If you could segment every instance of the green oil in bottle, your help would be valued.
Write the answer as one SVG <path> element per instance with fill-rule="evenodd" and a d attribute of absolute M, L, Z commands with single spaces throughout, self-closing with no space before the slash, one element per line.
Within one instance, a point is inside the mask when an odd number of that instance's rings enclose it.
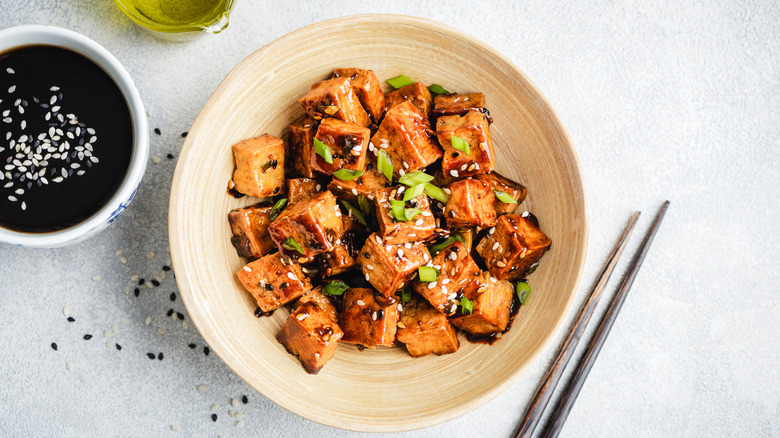
<path fill-rule="evenodd" d="M 206 31 L 212 33 L 217 33 L 226 27 L 228 15 L 234 0 L 115 0 L 120 9 L 138 24 L 153 31 L 168 33 L 191 32 Z"/>

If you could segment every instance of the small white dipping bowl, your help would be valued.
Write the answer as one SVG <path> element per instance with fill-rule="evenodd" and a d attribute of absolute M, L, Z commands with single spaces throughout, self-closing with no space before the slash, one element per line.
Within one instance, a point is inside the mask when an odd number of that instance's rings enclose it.
<path fill-rule="evenodd" d="M 39 233 L 31 233 L 15 231 L 0 227 L 0 242 L 19 246 L 52 248 L 78 243 L 94 235 L 108 226 L 122 213 L 132 200 L 143 177 L 149 153 L 149 138 L 145 111 L 139 94 L 130 75 L 120 63 L 109 51 L 93 40 L 73 31 L 57 27 L 40 25 L 24 25 L 0 30 L 0 54 L 20 47 L 35 45 L 46 45 L 64 48 L 77 53 L 89 59 L 102 68 L 114 81 L 126 100 L 132 121 L 134 138 L 129 166 L 124 179 L 109 201 L 90 217 L 75 225 L 58 231 Z"/>

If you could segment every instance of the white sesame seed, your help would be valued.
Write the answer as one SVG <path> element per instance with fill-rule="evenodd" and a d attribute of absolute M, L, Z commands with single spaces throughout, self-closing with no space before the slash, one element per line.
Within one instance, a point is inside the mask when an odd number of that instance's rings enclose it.
<path fill-rule="evenodd" d="M 67 364 L 66 362 L 66 368 L 68 371 L 72 371 L 73 367 L 72 363 L 68 362 Z"/>
<path fill-rule="evenodd" d="M 204 385 L 198 385 L 197 388 L 200 392 L 204 392 L 204 393 L 208 391 L 208 387 Z"/>
<path fill-rule="evenodd" d="M 92 278 L 93 281 L 98 282 L 102 280 L 102 277 L 98 275 L 94 276 Z"/>
<path fill-rule="evenodd" d="M 463 164 L 460 169 L 461 171 L 465 171 L 467 167 L 467 164 Z"/>
<path fill-rule="evenodd" d="M 497 279 L 495 277 L 491 276 L 490 279 L 491 282 L 496 283 L 497 283 Z"/>
<path fill-rule="evenodd" d="M 437 285 L 437 281 L 433 281 L 433 282 L 428 283 L 427 287 L 428 289 L 432 289 L 436 287 Z"/>
<path fill-rule="evenodd" d="M 11 195 L 9 195 L 7 199 L 11 201 L 12 202 L 16 202 L 18 200 L 15 196 Z"/>
<path fill-rule="evenodd" d="M 13 93 L 15 91 L 16 87 L 17 86 L 13 85 L 12 86 L 8 88 L 8 93 Z"/>
<path fill-rule="evenodd" d="M 455 260 L 457 260 L 457 253 L 453 252 L 451 252 L 449 256 L 450 259 L 454 261 Z"/>
<path fill-rule="evenodd" d="M 404 245 L 405 248 L 410 249 L 411 249 L 412 246 L 410 242 L 406 242 Z"/>
<path fill-rule="evenodd" d="M 369 273 L 365 273 L 365 275 L 364 273 L 366 281 L 370 281 L 370 277 Z"/>
<path fill-rule="evenodd" d="M 6 70 L 8 74 L 14 74 L 15 72 L 13 68 L 8 67 Z"/>
<path fill-rule="evenodd" d="M 248 272 L 252 272 L 252 269 L 248 266 L 244 266 L 243 269 L 244 271 Z"/>
<path fill-rule="evenodd" d="M 427 261 L 429 260 L 429 255 L 427 253 L 423 253 L 423 257 L 424 261 L 428 262 Z"/>
<path fill-rule="evenodd" d="M 432 213 L 429 211 L 423 211 L 421 212 L 422 216 L 426 216 L 427 217 L 432 216 Z"/>
<path fill-rule="evenodd" d="M 244 424 L 244 420 L 240 420 L 235 423 L 235 427 L 243 427 L 245 423 Z"/>
<path fill-rule="evenodd" d="M 357 192 L 356 188 L 352 188 L 351 191 L 353 195 L 358 196 L 358 192 Z"/>
<path fill-rule="evenodd" d="M 158 164 L 162 161 L 161 160 L 160 158 L 156 156 L 152 156 L 152 161 L 154 164 Z"/>
<path fill-rule="evenodd" d="M 396 253 L 399 258 L 403 258 L 404 257 L 404 253 L 402 249 L 398 249 Z"/>
<path fill-rule="evenodd" d="M 292 272 L 288 272 L 287 275 L 288 278 L 292 280 L 297 280 L 297 278 Z"/>
<path fill-rule="evenodd" d="M 444 285 L 442 285 L 441 288 L 442 293 L 445 295 L 449 294 L 448 293 L 447 287 Z"/>
<path fill-rule="evenodd" d="M 296 318 L 297 320 L 302 321 L 309 315 L 305 314 L 300 314 L 296 316 Z"/>
<path fill-rule="evenodd" d="M 337 211 L 333 214 L 337 217 L 341 217 L 341 212 L 339 211 Z"/>
<path fill-rule="evenodd" d="M 422 219 L 418 219 L 415 223 L 415 226 L 419 226 L 418 227 L 423 225 L 424 220 L 421 218 Z"/>
<path fill-rule="evenodd" d="M 491 236 L 495 231 L 495 227 L 491 227 L 488 232 Z"/>
<path fill-rule="evenodd" d="M 163 328 L 159 327 L 158 326 L 157 331 L 160 335 L 163 335 L 165 332 Z"/>
<path fill-rule="evenodd" d="M 454 177 L 458 177 L 458 175 L 459 175 L 457 170 L 451 170 L 450 173 L 450 175 Z"/>
<path fill-rule="evenodd" d="M 521 215 L 521 217 L 526 218 L 524 217 L 528 217 L 530 213 L 528 211 L 524 211 Z"/>
<path fill-rule="evenodd" d="M 398 171 L 400 176 L 404 176 L 405 175 L 405 171 L 403 169 L 399 169 L 399 171 Z"/>
<path fill-rule="evenodd" d="M 357 301 L 356 299 L 356 304 L 360 306 L 364 306 L 365 304 L 366 303 L 362 300 L 358 299 Z"/>
<path fill-rule="evenodd" d="M 372 314 L 372 320 L 375 321 L 377 320 L 377 313 L 375 310 Z"/>
<path fill-rule="evenodd" d="M 401 303 L 398 303 L 397 306 L 398 311 L 401 312 L 403 311 L 403 308 Z"/>
<path fill-rule="evenodd" d="M 366 269 L 370 270 L 374 270 L 374 267 L 372 265 L 368 264 L 365 265 Z"/>
<path fill-rule="evenodd" d="M 50 101 L 49 100 L 50 105 L 52 105 L 56 102 L 57 98 L 56 96 L 51 96 Z"/>
<path fill-rule="evenodd" d="M 380 237 L 379 236 L 375 236 L 375 241 L 376 239 L 377 243 L 381 245 L 382 243 L 382 241 Z"/>
<path fill-rule="evenodd" d="M 51 88 L 50 86 L 50 91 L 59 91 L 60 89 L 60 87 L 56 86 L 52 86 Z"/>
<path fill-rule="evenodd" d="M 322 187 L 321 184 L 317 184 L 315 187 L 316 192 L 317 191 L 320 191 Z"/>
<path fill-rule="evenodd" d="M 408 163 L 404 161 L 403 160 L 402 164 L 404 168 L 404 169 L 408 169 L 409 167 Z"/>

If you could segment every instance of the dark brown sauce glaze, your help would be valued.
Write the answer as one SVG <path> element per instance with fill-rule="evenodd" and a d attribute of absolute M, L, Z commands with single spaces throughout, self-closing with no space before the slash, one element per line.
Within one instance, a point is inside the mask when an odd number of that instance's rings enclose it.
<path fill-rule="evenodd" d="M 228 182 L 226 193 L 231 196 L 238 199 L 245 196 L 245 194 L 243 194 L 237 191 L 235 187 L 236 187 L 234 182 L 231 178 Z"/>
<path fill-rule="evenodd" d="M 88 58 L 64 48 L 42 45 L 33 45 L 13 49 L 0 54 L 0 111 L 0 172 L 4 173 L 0 185 L 0 225 L 22 232 L 39 233 L 61 230 L 82 222 L 92 216 L 110 200 L 124 180 L 130 161 L 134 139 L 130 112 L 126 101 L 118 86 L 104 70 Z"/>
<path fill-rule="evenodd" d="M 267 316 L 271 316 L 274 312 L 274 310 L 267 312 L 263 311 L 260 307 L 257 307 L 254 313 L 255 316 L 259 318 L 262 317 Z"/>

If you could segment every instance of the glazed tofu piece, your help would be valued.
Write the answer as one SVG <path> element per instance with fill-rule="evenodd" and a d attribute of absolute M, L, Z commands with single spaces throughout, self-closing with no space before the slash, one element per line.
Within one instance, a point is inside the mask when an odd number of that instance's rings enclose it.
<path fill-rule="evenodd" d="M 331 250 L 341 236 L 343 227 L 340 210 L 336 203 L 336 199 L 330 191 L 326 191 L 294 204 L 284 209 L 279 216 L 269 227 L 269 233 L 271 238 L 276 244 L 281 252 L 294 258 L 302 257 L 307 258 Z M 293 239 L 295 243 L 301 247 L 301 251 L 292 249 L 293 244 L 287 239 Z"/>
<path fill-rule="evenodd" d="M 496 213 L 494 207 L 495 196 L 489 185 L 482 181 L 475 179 L 467 179 L 454 182 L 448 187 L 451 193 L 445 208 L 445 218 L 450 228 L 471 228 L 478 227 L 482 228 L 491 227 L 496 224 Z"/>
<path fill-rule="evenodd" d="M 327 184 L 325 179 L 297 178 L 287 180 L 287 188 L 288 206 L 313 197 L 323 191 Z"/>
<path fill-rule="evenodd" d="M 272 241 L 268 232 L 268 227 L 270 223 L 269 214 L 273 205 L 265 203 L 249 207 L 235 209 L 228 213 L 228 218 L 233 236 L 230 241 L 236 249 L 240 257 L 244 257 L 250 259 L 256 259 L 276 249 L 276 244 Z"/>
<path fill-rule="evenodd" d="M 428 132 L 427 120 L 411 102 L 403 102 L 388 110 L 379 128 L 372 138 L 369 148 L 376 155 L 379 149 L 384 149 L 389 155 L 393 163 L 395 177 L 399 177 L 409 172 L 417 171 L 442 157 L 442 151 L 432 140 Z"/>
<path fill-rule="evenodd" d="M 476 335 L 485 335 L 504 331 L 508 324 L 512 303 L 514 290 L 511 282 L 498 280 L 491 277 L 489 273 L 485 272 L 483 277 L 487 285 L 482 293 L 473 300 L 473 310 L 471 314 L 461 314 L 449 320 L 456 326 L 463 330 Z"/>
<path fill-rule="evenodd" d="M 390 346 L 394 345 L 397 324 L 399 317 L 399 312 L 396 303 L 385 306 L 380 305 L 374 297 L 374 290 L 367 288 L 349 288 L 344 295 L 340 324 L 344 333 L 343 342 L 359 344 L 373 350 L 377 345 Z"/>
<path fill-rule="evenodd" d="M 261 136 L 241 141 L 232 146 L 236 167 L 233 177 L 233 181 L 235 185 L 235 190 L 246 195 L 257 197 L 268 197 L 279 193 L 284 187 L 285 180 L 284 167 L 284 144 L 282 140 L 270 135 L 261 135 Z"/>
<path fill-rule="evenodd" d="M 496 226 L 490 229 L 487 235 L 477 244 L 477 251 L 484 261 L 490 272 L 500 280 L 518 280 L 524 278 L 527 270 L 538 261 L 551 246 L 551 240 L 539 229 L 538 224 L 532 217 L 525 217 L 513 214 L 507 214 L 499 217 Z"/>
<path fill-rule="evenodd" d="M 405 191 L 409 189 L 404 186 L 385 188 L 376 193 L 376 216 L 380 226 L 380 233 L 384 242 L 392 244 L 402 244 L 408 242 L 416 242 L 429 240 L 433 236 L 436 225 L 435 220 L 429 206 L 428 196 L 423 194 L 406 202 L 412 207 L 422 211 L 409 221 L 399 221 L 393 215 L 390 201 L 402 201 Z"/>
<path fill-rule="evenodd" d="M 317 130 L 313 120 L 309 117 L 305 117 L 288 126 L 288 142 L 286 154 L 287 171 L 292 175 L 297 175 L 307 178 L 314 178 L 316 174 L 310 163 L 310 158 L 314 152 L 313 139 Z"/>
<path fill-rule="evenodd" d="M 339 68 L 334 70 L 334 78 L 348 78 L 353 90 L 363 107 L 370 116 L 374 123 L 378 124 L 385 110 L 385 97 L 381 90 L 381 85 L 374 71 L 356 68 Z"/>
<path fill-rule="evenodd" d="M 483 113 L 487 118 L 489 123 L 492 123 L 492 119 L 485 105 L 485 97 L 483 93 L 458 94 L 453 93 L 438 95 L 434 98 L 434 107 L 432 115 L 435 119 L 444 116 L 457 115 L 462 116 L 471 111 L 477 111 Z"/>
<path fill-rule="evenodd" d="M 425 299 L 413 295 L 410 302 L 403 304 L 396 335 L 399 342 L 404 343 L 408 352 L 414 357 L 419 357 L 431 354 L 441 355 L 456 352 L 459 347 L 456 331 L 444 315 L 431 306 Z"/>
<path fill-rule="evenodd" d="M 315 83 L 311 86 L 309 92 L 299 100 L 306 113 L 315 120 L 320 120 L 331 117 L 365 127 L 370 125 L 370 119 L 357 97 L 350 83 L 350 79 L 342 77 L 330 79 Z"/>
<path fill-rule="evenodd" d="M 334 323 L 338 323 L 338 312 L 335 306 L 328 296 L 323 291 L 323 286 L 318 286 L 309 292 L 309 293 L 302 296 L 298 299 L 293 307 L 293 311 L 306 303 L 311 302 L 323 309 Z"/>
<path fill-rule="evenodd" d="M 340 239 L 336 243 L 333 249 L 318 256 L 319 268 L 320 275 L 324 278 L 329 276 L 338 275 L 358 267 L 358 252 L 368 236 L 368 231 L 353 217 L 342 214 L 343 224 L 343 233 Z"/>
<path fill-rule="evenodd" d="M 457 241 L 435 255 L 431 261 L 426 266 L 435 267 L 440 273 L 434 282 L 422 282 L 418 279 L 414 281 L 413 286 L 414 290 L 423 297 L 438 311 L 449 316 L 454 312 L 461 297 L 465 296 L 470 299 L 478 295 L 478 291 L 484 284 L 481 274 L 481 270 L 472 258 L 464 245 Z"/>
<path fill-rule="evenodd" d="M 516 208 L 525 198 L 527 194 L 527 189 L 522 185 L 510 179 L 503 176 L 496 172 L 489 173 L 476 176 L 475 178 L 486 183 L 495 191 L 502 191 L 508 194 L 516 202 L 512 203 L 506 203 L 496 198 L 494 203 L 494 207 L 497 215 L 512 213 Z"/>
<path fill-rule="evenodd" d="M 436 124 L 436 133 L 440 144 L 444 150 L 442 162 L 442 169 L 445 175 L 460 178 L 491 172 L 494 167 L 495 155 L 488 120 L 482 113 L 475 111 L 468 111 L 464 116 L 451 115 L 438 118 Z M 465 141 L 468 145 L 468 153 L 453 147 L 451 139 L 453 135 Z"/>
<path fill-rule="evenodd" d="M 309 278 L 301 271 L 301 266 L 296 263 L 284 263 L 281 253 L 273 253 L 265 256 L 248 264 L 237 272 L 237 276 L 244 288 L 252 294 L 263 312 L 269 312 L 301 296 L 313 288 Z"/>
<path fill-rule="evenodd" d="M 361 170 L 365 168 L 368 144 L 371 137 L 370 129 L 334 118 L 327 118 L 319 125 L 315 138 L 321 142 L 330 149 L 332 157 L 332 164 L 328 164 L 322 156 L 314 152 L 310 156 L 310 165 L 316 171 L 329 175 L 342 168 L 353 170 Z"/>
<path fill-rule="evenodd" d="M 433 105 L 432 95 L 426 86 L 419 82 L 402 87 L 385 95 L 385 99 L 387 110 L 389 110 L 401 103 L 406 102 L 412 103 L 425 118 L 426 121 L 429 121 Z"/>
<path fill-rule="evenodd" d="M 277 336 L 277 340 L 292 354 L 298 356 L 305 370 L 310 374 L 317 374 L 329 359 L 333 356 L 344 333 L 330 317 L 326 311 L 313 302 L 308 302 L 297 308 L 288 318 Z"/>
<path fill-rule="evenodd" d="M 327 188 L 340 198 L 346 200 L 356 206 L 355 202 L 358 202 L 358 196 L 362 195 L 370 200 L 374 200 L 376 192 L 390 186 L 390 183 L 385 176 L 376 169 L 376 164 L 372 162 L 367 164 L 366 171 L 359 177 L 352 180 L 343 180 L 333 177 Z"/>
<path fill-rule="evenodd" d="M 416 273 L 418 267 L 428 262 L 431 258 L 427 248 L 420 244 L 414 245 L 410 243 L 395 245 L 386 243 L 375 233 L 369 236 L 361 250 L 358 258 L 361 265 L 361 269 L 367 281 L 371 283 L 383 296 L 389 297 L 405 286 Z"/>

